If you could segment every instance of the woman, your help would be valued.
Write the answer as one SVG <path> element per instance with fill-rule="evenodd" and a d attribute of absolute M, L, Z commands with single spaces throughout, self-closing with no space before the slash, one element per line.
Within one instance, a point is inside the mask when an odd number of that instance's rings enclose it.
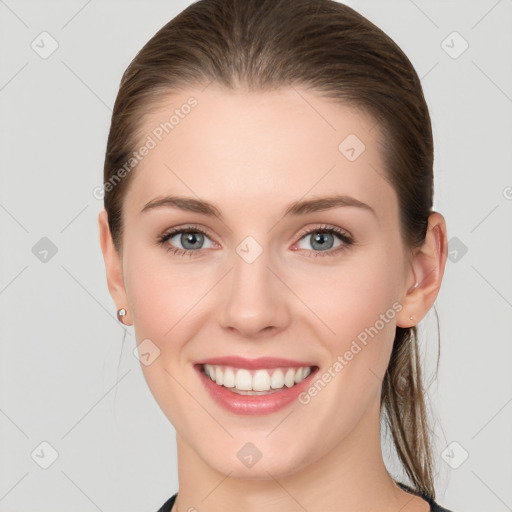
<path fill-rule="evenodd" d="M 441 285 L 447 254 L 447 233 L 443 215 L 433 211 L 433 147 L 430 118 L 418 76 L 406 56 L 387 35 L 351 8 L 330 0 L 200 0 L 169 22 L 144 46 L 124 73 L 114 109 L 105 159 L 105 207 L 98 219 L 109 288 L 122 323 L 134 326 L 144 378 L 177 434 L 179 491 L 162 506 L 161 512 L 240 510 L 407 511 L 444 510 L 435 503 L 434 474 L 415 327 L 432 307 Z M 381 419 L 386 421 L 408 482 L 388 474 L 381 451 Z"/>

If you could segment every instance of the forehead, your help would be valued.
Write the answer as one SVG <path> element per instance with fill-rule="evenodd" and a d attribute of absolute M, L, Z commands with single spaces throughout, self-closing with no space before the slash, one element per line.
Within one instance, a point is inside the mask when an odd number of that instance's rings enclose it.
<path fill-rule="evenodd" d="M 150 108 L 141 120 L 137 150 L 145 146 L 150 147 L 137 165 L 127 193 L 131 197 L 126 203 L 142 208 L 147 201 L 169 193 L 200 197 L 220 204 L 223 211 L 232 207 L 234 213 L 243 208 L 277 209 L 297 199 L 329 194 L 347 194 L 372 205 L 375 210 L 392 208 L 396 199 L 394 191 L 386 180 L 381 151 L 378 144 L 379 128 L 371 117 L 359 110 L 296 87 L 264 92 L 231 91 L 210 84 L 205 90 L 193 89 L 171 94 Z"/>

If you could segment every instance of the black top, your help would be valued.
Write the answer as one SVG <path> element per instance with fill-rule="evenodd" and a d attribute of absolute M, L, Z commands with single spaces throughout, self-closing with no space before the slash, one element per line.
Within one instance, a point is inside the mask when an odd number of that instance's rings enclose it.
<path fill-rule="evenodd" d="M 431 512 L 451 512 L 446 509 L 441 507 L 432 500 L 428 496 L 419 494 L 420 496 L 428 502 L 431 508 Z M 170 499 L 166 501 L 163 505 L 157 512 L 170 512 L 177 496 L 176 492 Z M 398 485 L 406 491 L 414 494 L 419 495 L 418 494 L 408 487 L 402 484 L 398 483 Z"/>

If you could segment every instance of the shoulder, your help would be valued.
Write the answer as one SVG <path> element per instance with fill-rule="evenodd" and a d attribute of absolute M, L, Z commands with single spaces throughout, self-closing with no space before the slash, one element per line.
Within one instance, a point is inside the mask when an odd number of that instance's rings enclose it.
<path fill-rule="evenodd" d="M 430 512 L 453 512 L 449 510 L 442 507 L 436 503 L 433 499 L 426 495 L 426 494 L 414 491 L 412 488 L 400 482 L 396 482 L 398 486 L 402 488 L 403 490 L 412 494 L 417 495 L 421 497 L 426 501 L 427 501 L 430 506 Z"/>
<path fill-rule="evenodd" d="M 429 503 L 431 508 L 431 512 L 453 512 L 449 510 L 444 508 L 439 505 L 434 501 L 431 499 L 425 498 L 428 502 Z"/>
<path fill-rule="evenodd" d="M 434 502 L 432 502 L 431 505 L 431 512 L 453 512 L 449 510 L 442 507 L 438 505 Z"/>
<path fill-rule="evenodd" d="M 177 496 L 176 492 L 172 497 L 167 500 L 157 512 L 170 512 L 174 504 L 175 500 Z M 444 510 L 440 509 L 441 512 Z"/>

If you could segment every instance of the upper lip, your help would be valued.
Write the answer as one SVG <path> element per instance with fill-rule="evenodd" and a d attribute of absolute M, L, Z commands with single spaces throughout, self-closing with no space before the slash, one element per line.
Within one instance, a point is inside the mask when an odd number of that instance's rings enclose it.
<path fill-rule="evenodd" d="M 259 369 L 285 367 L 311 367 L 315 365 L 310 362 L 299 361 L 282 358 L 264 357 L 249 359 L 238 356 L 226 356 L 222 357 L 216 357 L 198 361 L 194 364 L 200 365 L 209 364 L 209 365 L 226 366 L 230 366 L 238 368 Z"/>

